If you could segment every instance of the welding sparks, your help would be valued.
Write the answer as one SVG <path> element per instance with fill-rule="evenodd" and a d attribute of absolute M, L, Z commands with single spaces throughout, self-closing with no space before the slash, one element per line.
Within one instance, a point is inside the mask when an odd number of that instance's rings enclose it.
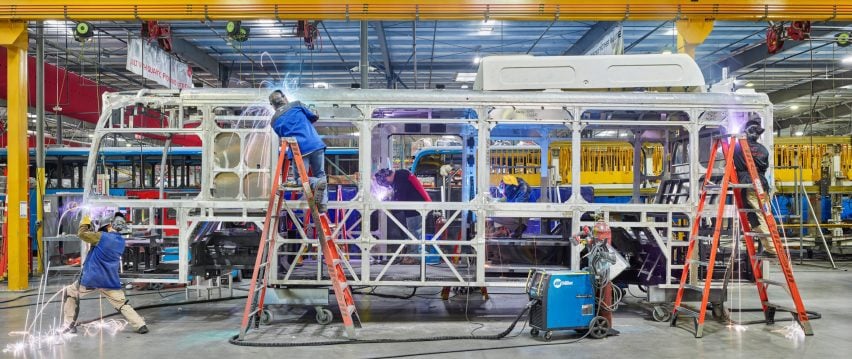
<path fill-rule="evenodd" d="M 71 338 L 75 337 L 75 334 L 67 333 L 63 333 L 61 330 L 53 329 L 44 334 L 37 333 L 33 334 L 23 331 L 17 331 L 8 333 L 11 336 L 23 336 L 23 338 L 15 343 L 7 344 L 2 351 L 4 353 L 9 353 L 15 356 L 23 354 L 27 351 L 36 350 L 52 346 L 64 344 Z"/>
<path fill-rule="evenodd" d="M 745 332 L 748 328 L 748 327 L 743 325 L 737 324 L 730 324 L 726 326 L 728 327 L 727 328 L 732 330 L 735 332 L 740 333 Z"/>
<path fill-rule="evenodd" d="M 105 320 L 102 319 L 94 322 L 78 325 L 78 330 L 82 330 L 84 336 L 97 336 L 103 333 L 109 334 L 113 336 L 124 329 L 128 323 L 126 320 L 121 319 L 117 320 L 113 319 Z"/>
<path fill-rule="evenodd" d="M 786 339 L 797 342 L 801 342 L 805 339 L 805 335 L 802 329 L 799 324 L 794 322 L 780 329 L 772 331 L 783 334 Z"/>

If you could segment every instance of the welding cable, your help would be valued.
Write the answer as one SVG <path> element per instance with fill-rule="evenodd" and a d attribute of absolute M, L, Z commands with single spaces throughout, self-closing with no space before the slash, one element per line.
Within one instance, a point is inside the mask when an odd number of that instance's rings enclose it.
<path fill-rule="evenodd" d="M 375 291 L 378 287 L 372 287 L 372 289 L 368 292 L 356 291 L 352 291 L 353 294 L 366 295 L 375 296 L 380 298 L 395 299 L 403 299 L 403 300 L 412 298 L 416 295 L 417 291 L 417 287 L 412 287 L 412 292 L 408 295 L 403 296 L 399 295 L 389 294 L 376 293 Z"/>
<path fill-rule="evenodd" d="M 34 306 L 40 303 L 30 303 L 28 304 L 23 304 L 19 305 L 9 306 L 0 307 L 0 310 L 4 310 L 11 309 L 29 307 Z M 129 294 L 125 295 L 126 297 L 130 297 L 146 295 L 158 294 L 160 292 L 152 292 Z M 185 291 L 181 289 L 182 290 L 175 290 L 165 291 L 161 293 L 176 293 L 174 294 L 167 295 L 163 297 L 168 297 L 179 293 L 183 293 Z M 80 301 L 91 300 L 96 300 L 100 298 L 96 297 L 89 297 L 87 298 L 81 298 Z M 11 301 L 22 299 L 22 298 L 31 296 L 35 296 L 37 294 L 31 294 L 29 295 L 23 296 L 10 300 Z M 1 304 L 6 302 L 0 302 Z"/>
<path fill-rule="evenodd" d="M 348 340 L 326 341 L 303 342 L 299 343 L 287 342 L 250 342 L 239 340 L 239 335 L 235 335 L 229 339 L 229 343 L 237 346 L 256 347 L 292 347 L 315 346 L 326 346 L 350 344 L 373 344 L 396 343 L 427 342 L 436 341 L 459 340 L 499 340 L 505 337 L 512 332 L 518 323 L 538 300 L 535 299 L 530 301 L 516 317 L 507 329 L 497 334 L 491 335 L 444 336 L 425 337 L 419 338 L 389 339 L 372 339 L 366 340 L 354 339 Z"/>
<path fill-rule="evenodd" d="M 237 297 L 228 297 L 209 299 L 202 300 L 167 303 L 162 303 L 139 306 L 133 306 L 134 310 L 138 311 L 142 310 L 176 306 L 184 305 L 205 304 L 242 299 L 246 299 L 248 296 L 239 296 Z M 85 324 L 123 314 L 120 312 L 115 312 L 101 316 L 100 318 L 84 321 L 79 321 L 78 324 Z"/>

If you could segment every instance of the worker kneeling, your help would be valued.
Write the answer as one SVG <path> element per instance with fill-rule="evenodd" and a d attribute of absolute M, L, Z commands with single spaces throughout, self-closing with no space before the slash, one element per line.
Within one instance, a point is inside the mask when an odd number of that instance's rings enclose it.
<path fill-rule="evenodd" d="M 504 175 L 498 187 L 498 191 L 501 196 L 498 201 L 514 203 L 521 203 L 528 202 L 530 196 L 531 190 L 528 184 L 522 179 L 516 176 L 510 175 Z M 497 226 L 501 226 L 504 230 L 505 234 L 510 234 L 512 238 L 520 238 L 527 228 L 526 223 L 526 218 L 504 217 L 497 217 L 492 219 Z"/>
<path fill-rule="evenodd" d="M 83 265 L 81 278 L 65 288 L 64 307 L 64 331 L 76 333 L 77 318 L 79 311 L 79 301 L 81 297 L 97 290 L 105 297 L 114 308 L 122 314 L 137 333 L 144 334 L 149 331 L 143 318 L 129 305 L 122 288 L 119 278 L 119 269 L 121 265 L 121 257 L 125 248 L 125 240 L 119 232 L 127 228 L 123 214 L 117 213 L 109 224 L 102 226 L 98 231 L 94 231 L 91 219 L 88 215 L 82 218 L 78 231 L 78 237 L 92 246 Z"/>

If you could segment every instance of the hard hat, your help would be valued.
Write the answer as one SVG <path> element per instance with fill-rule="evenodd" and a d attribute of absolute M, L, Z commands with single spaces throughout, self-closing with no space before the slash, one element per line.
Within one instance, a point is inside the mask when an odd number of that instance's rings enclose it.
<path fill-rule="evenodd" d="M 513 185 L 515 186 L 519 185 L 517 177 L 510 175 L 506 175 L 502 176 L 502 182 L 506 184 L 507 185 Z"/>

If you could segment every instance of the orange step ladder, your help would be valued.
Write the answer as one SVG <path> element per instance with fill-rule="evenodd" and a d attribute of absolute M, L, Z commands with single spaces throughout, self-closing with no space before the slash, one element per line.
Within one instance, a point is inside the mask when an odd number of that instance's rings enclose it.
<path fill-rule="evenodd" d="M 703 336 L 703 328 L 710 294 L 723 220 L 728 196 L 732 196 L 738 217 L 762 307 L 767 324 L 773 324 L 776 311 L 781 310 L 790 312 L 801 327 L 805 335 L 813 335 L 809 319 L 793 276 L 791 264 L 770 208 L 769 197 L 764 190 L 757 172 L 747 140 L 743 137 L 728 135 L 714 138 L 695 219 L 692 224 L 684 268 L 681 277 L 670 324 L 677 327 L 678 315 L 694 317 L 695 337 L 699 338 Z M 757 256 L 754 238 L 769 237 L 776 251 L 781 270 L 785 278 L 784 282 L 773 281 L 763 278 L 763 259 Z M 789 308 L 770 302 L 767 293 L 768 285 L 778 285 L 784 287 L 794 303 L 795 308 Z M 739 184 L 733 159 L 735 146 L 740 146 L 751 178 L 751 184 Z M 747 217 L 748 213 L 754 213 L 764 218 L 769 230 L 768 234 L 753 232 Z M 713 171 L 717 152 L 721 147 L 726 167 L 719 185 L 712 183 L 711 178 L 720 174 Z M 700 292 L 702 297 L 700 307 L 692 308 L 682 305 L 685 290 L 694 290 Z M 706 277 L 697 285 L 687 284 L 690 268 L 699 266 L 706 268 Z M 745 199 L 740 195 L 743 189 L 753 190 L 757 195 L 760 209 L 745 209 Z M 696 245 L 701 240 L 704 244 L 710 242 L 709 260 L 705 261 L 697 260 Z M 712 236 L 699 236 L 699 230 L 703 218 L 715 219 Z M 716 203 L 711 203 L 709 212 L 705 212 L 706 203 L 717 194 Z M 732 252 L 731 256 L 738 255 Z"/>
<path fill-rule="evenodd" d="M 259 248 L 239 333 L 238 340 L 243 340 L 250 329 L 259 327 L 268 283 L 269 263 L 274 254 L 279 215 L 286 204 L 284 197 L 286 191 L 293 191 L 295 187 L 288 187 L 284 185 L 289 177 L 290 161 L 294 162 L 302 185 L 298 190 L 304 192 L 304 198 L 307 202 L 314 222 L 320 225 L 320 230 L 316 231 L 335 295 L 347 334 L 352 339 L 355 335 L 355 327 L 360 328 L 361 324 L 354 302 L 353 295 L 347 281 L 338 248 L 334 241 L 327 214 L 318 212 L 313 193 L 298 144 L 294 138 L 283 138 L 272 184 L 273 192 L 270 196 L 260 241 Z M 288 149 L 292 154 L 292 160 L 287 157 Z"/>

